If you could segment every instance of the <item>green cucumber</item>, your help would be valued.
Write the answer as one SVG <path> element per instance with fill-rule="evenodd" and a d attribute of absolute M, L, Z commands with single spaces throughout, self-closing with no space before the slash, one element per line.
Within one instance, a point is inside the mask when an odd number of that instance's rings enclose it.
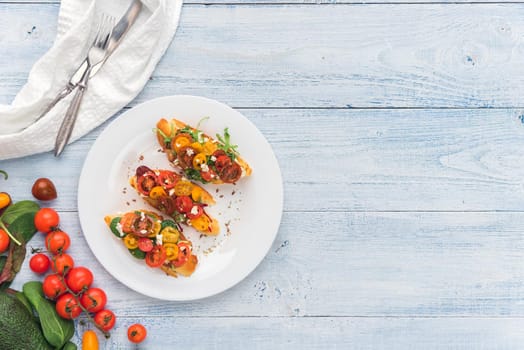
<path fill-rule="evenodd" d="M 121 217 L 116 217 L 114 218 L 113 218 L 110 224 L 110 229 L 114 235 L 118 237 L 118 238 L 122 238 L 120 231 L 117 229 L 117 225 L 120 223 Z"/>

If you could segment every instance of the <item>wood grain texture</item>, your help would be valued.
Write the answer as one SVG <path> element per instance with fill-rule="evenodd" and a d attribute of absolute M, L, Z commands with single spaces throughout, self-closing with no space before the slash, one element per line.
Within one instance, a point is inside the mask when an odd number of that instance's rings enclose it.
<path fill-rule="evenodd" d="M 176 38 L 146 88 L 133 104 L 164 94 L 182 93 L 208 96 L 238 107 L 406 107 L 523 107 L 524 103 L 519 93 L 524 86 L 524 66 L 520 63 L 524 52 L 522 37 L 524 32 L 524 7 L 519 4 L 473 4 L 425 5 L 408 4 L 404 5 L 341 5 L 333 6 L 261 5 L 185 6 Z M 0 16 L 8 19 L 0 24 L 2 56 L 11 58 L 0 60 L 0 102 L 8 102 L 22 85 L 32 64 L 49 46 L 53 40 L 58 4 L 41 4 L 30 6 L 19 4 L 1 4 Z"/>
<path fill-rule="evenodd" d="M 498 211 L 524 211 L 524 154 L 524 125 L 521 119 L 522 110 L 249 110 L 241 110 L 261 131 L 272 145 L 283 173 L 286 211 Z M 51 153 L 16 160 L 0 162 L 0 167 L 16 174 L 16 182 L 11 183 L 15 197 L 24 196 L 37 176 L 49 176 L 64 191 L 56 205 L 60 210 L 71 210 L 76 207 L 76 184 L 87 152 L 103 126 L 67 148 L 61 159 L 55 159 Z"/>
<path fill-rule="evenodd" d="M 500 349 L 520 349 L 523 342 L 522 320 L 505 318 L 499 319 L 415 319 L 367 318 L 234 318 L 132 318 L 120 319 L 114 336 L 100 348 L 106 350 L 129 349 L 124 333 L 126 326 L 134 322 L 142 322 L 150 325 L 150 337 L 138 348 L 143 349 L 171 349 L 172 344 L 176 342 L 177 347 L 192 349 L 315 349 L 347 349 L 386 350 L 394 349 L 415 350 L 425 349 L 429 350 Z"/>
<path fill-rule="evenodd" d="M 145 297 L 132 291 L 107 274 L 88 249 L 80 231 L 76 212 L 61 212 L 62 228 L 72 235 L 72 245 L 69 252 L 75 259 L 77 266 L 89 266 L 95 274 L 95 284 L 104 288 L 109 294 L 109 306 L 121 316 L 179 317 L 184 316 L 212 317 L 381 316 L 399 317 L 476 316 L 497 317 L 501 316 L 524 317 L 524 306 L 521 293 L 524 283 L 524 239 L 522 232 L 524 213 L 335 213 L 331 212 L 285 213 L 276 241 L 259 267 L 248 277 L 230 290 L 214 297 L 192 302 L 167 302 Z M 23 282 L 38 277 L 28 270 L 27 263 L 13 285 L 19 288 Z M 30 244 L 35 247 L 43 247 L 43 235 L 38 235 Z M 111 232 L 99 232 L 100 240 L 111 239 Z M 195 243 L 199 237 L 190 237 Z"/>

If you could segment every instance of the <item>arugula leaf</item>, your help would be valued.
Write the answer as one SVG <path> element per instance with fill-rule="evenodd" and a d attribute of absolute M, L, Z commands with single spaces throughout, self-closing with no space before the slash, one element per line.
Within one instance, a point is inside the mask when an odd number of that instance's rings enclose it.
<path fill-rule="evenodd" d="M 190 179 L 195 181 L 199 181 L 203 183 L 208 183 L 202 177 L 200 172 L 198 170 L 191 168 L 185 169 L 185 175 Z"/>
<path fill-rule="evenodd" d="M 200 119 L 195 128 L 193 128 L 189 125 L 185 125 L 184 128 L 180 129 L 177 133 L 187 133 L 191 135 L 193 139 L 200 143 L 204 143 L 203 137 L 203 133 L 200 129 L 200 125 L 205 121 L 209 119 L 209 117 L 204 117 Z"/>
<path fill-rule="evenodd" d="M 234 161 L 238 154 L 237 147 L 239 146 L 231 144 L 230 136 L 228 128 L 224 128 L 224 135 L 216 134 L 216 136 L 219 142 L 217 147 L 227 153 L 229 157 Z"/>
<path fill-rule="evenodd" d="M 0 218 L 1 221 L 8 225 L 12 224 L 18 218 L 26 213 L 31 213 L 34 215 L 41 208 L 36 202 L 29 200 L 24 200 L 15 203 L 8 207 L 5 211 Z"/>

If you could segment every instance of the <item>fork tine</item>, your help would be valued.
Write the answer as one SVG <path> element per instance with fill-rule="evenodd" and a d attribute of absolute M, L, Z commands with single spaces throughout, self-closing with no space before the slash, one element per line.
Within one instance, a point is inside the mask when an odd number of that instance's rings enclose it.
<path fill-rule="evenodd" d="M 106 47 L 113 30 L 115 19 L 114 17 L 104 14 L 102 18 L 101 34 L 98 38 L 97 36 L 97 41 L 95 44 L 95 46 L 102 48 Z"/>

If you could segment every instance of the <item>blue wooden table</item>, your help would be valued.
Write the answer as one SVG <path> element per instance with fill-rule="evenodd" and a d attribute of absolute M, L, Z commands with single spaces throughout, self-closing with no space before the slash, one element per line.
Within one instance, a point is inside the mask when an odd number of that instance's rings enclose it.
<path fill-rule="evenodd" d="M 285 209 L 278 237 L 266 258 L 251 275 L 235 287 L 215 297 L 193 302 L 164 302 L 139 295 L 113 279 L 96 260 L 86 245 L 78 222 L 76 198 L 78 178 L 86 154 L 105 125 L 68 147 L 60 160 L 47 153 L 0 163 L 0 168 L 9 171 L 10 181 L 0 183 L 17 200 L 30 198 L 30 188 L 36 177 L 51 177 L 61 192 L 54 204 L 73 239 L 72 252 L 78 263 L 93 268 L 96 283 L 108 291 L 110 306 L 119 317 L 113 336 L 102 344 L 102 349 L 131 349 L 124 332 L 129 324 L 139 321 L 147 326 L 150 336 L 141 349 L 504 349 L 523 349 L 524 336 L 524 4 L 469 0 L 437 3 L 423 0 L 375 1 L 369 5 L 347 0 L 324 3 L 293 0 L 192 0 L 184 5 L 177 36 L 145 89 L 128 107 L 155 97 L 174 94 L 192 94 L 218 99 L 238 109 L 260 129 L 276 152 L 283 173 L 285 192 Z M 57 0 L 0 1 L 0 103 L 8 103 L 23 84 L 33 62 L 49 48 L 54 36 L 59 4 Z M 13 286 L 35 277 L 25 265 Z M 42 245 L 42 237 L 36 237 L 32 245 Z M 76 341 L 86 327 L 79 324 Z"/>

